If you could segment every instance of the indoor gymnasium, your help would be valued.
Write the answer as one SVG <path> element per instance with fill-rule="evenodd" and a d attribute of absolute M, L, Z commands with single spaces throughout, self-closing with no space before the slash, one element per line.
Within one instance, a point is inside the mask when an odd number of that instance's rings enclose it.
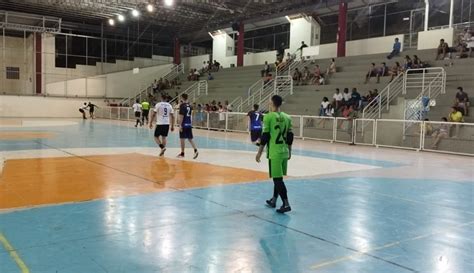
<path fill-rule="evenodd" d="M 474 273 L 474 72 L 474 0 L 20 0 L 0 0 L 0 273 L 378 273 Z"/>

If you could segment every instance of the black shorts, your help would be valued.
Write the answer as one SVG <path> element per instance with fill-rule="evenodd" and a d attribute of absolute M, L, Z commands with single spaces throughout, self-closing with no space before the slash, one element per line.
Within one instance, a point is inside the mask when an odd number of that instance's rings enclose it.
<path fill-rule="evenodd" d="M 157 125 L 155 129 L 154 136 L 157 137 L 161 136 L 166 137 L 168 136 L 169 130 L 170 125 Z"/>
<path fill-rule="evenodd" d="M 254 142 L 255 142 L 261 138 L 262 130 L 252 130 L 250 133 L 251 137 L 251 141 Z"/>
<path fill-rule="evenodd" d="M 79 109 L 80 114 L 81 113 L 84 113 L 84 110 L 83 109 Z"/>
<path fill-rule="evenodd" d="M 141 116 L 141 112 L 135 112 L 135 116 L 136 118 L 140 118 Z"/>
<path fill-rule="evenodd" d="M 149 112 L 149 110 L 143 110 L 142 115 L 144 118 L 148 118 Z"/>
<path fill-rule="evenodd" d="M 179 135 L 180 139 L 193 139 L 193 137 L 192 128 L 182 128 L 180 131 Z"/>

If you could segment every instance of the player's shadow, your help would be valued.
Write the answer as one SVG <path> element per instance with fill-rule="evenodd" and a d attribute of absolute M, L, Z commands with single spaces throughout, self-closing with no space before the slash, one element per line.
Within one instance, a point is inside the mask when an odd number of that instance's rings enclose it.
<path fill-rule="evenodd" d="M 296 244 L 290 230 L 287 227 L 291 220 L 291 216 L 284 214 L 273 214 L 271 221 L 280 224 L 278 225 L 273 225 L 277 228 L 273 231 L 277 234 L 259 240 L 260 245 L 267 258 L 267 263 L 270 268 L 272 273 L 278 273 L 299 272 L 298 267 L 298 259 L 296 251 Z"/>

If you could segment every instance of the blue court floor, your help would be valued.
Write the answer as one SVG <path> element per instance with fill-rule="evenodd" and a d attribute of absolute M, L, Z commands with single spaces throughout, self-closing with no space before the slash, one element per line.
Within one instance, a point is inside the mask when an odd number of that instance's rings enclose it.
<path fill-rule="evenodd" d="M 460 273 L 474 273 L 474 199 L 473 158 L 364 147 L 298 140 L 295 144 L 295 158 L 290 161 L 289 176 L 286 180 L 292 211 L 282 215 L 263 205 L 272 193 L 273 185 L 270 180 L 210 184 L 206 186 L 179 187 L 165 181 L 163 190 L 138 194 L 98 198 L 90 200 L 0 209 L 0 273 L 33 272 L 85 273 L 176 272 L 294 273 L 303 272 L 347 273 L 389 273 L 393 272 Z M 51 134 L 46 138 L 0 140 L 0 149 L 4 175 L 11 172 L 9 162 L 31 158 L 82 158 L 93 155 L 136 153 L 157 154 L 150 130 L 133 127 L 126 123 L 90 120 L 66 125 L 35 127 L 2 127 L 0 132 L 41 132 Z M 264 173 L 266 163 L 254 163 L 255 149 L 245 135 L 219 132 L 196 131 L 196 140 L 201 152 L 198 163 L 189 158 L 185 162 Z M 171 134 L 166 160 L 173 160 L 178 146 L 177 135 Z M 156 170 L 157 175 L 169 176 L 169 169 Z M 134 162 L 130 162 L 130 171 L 126 166 L 117 171 L 132 172 Z M 104 173 L 113 168 L 103 162 Z M 188 176 L 175 176 L 173 183 Z M 191 165 L 191 171 L 203 165 Z M 37 194 L 47 194 L 41 187 Z M 154 183 L 144 178 L 144 183 Z"/>

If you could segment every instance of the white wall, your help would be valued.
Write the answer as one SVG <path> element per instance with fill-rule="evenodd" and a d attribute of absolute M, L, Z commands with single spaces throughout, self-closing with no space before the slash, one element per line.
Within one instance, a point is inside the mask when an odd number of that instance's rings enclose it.
<path fill-rule="evenodd" d="M 185 69 L 189 71 L 189 70 L 193 68 L 198 69 L 202 68 L 203 63 L 204 61 L 206 62 L 210 60 L 210 55 L 208 54 L 204 55 L 203 55 L 188 57 L 182 58 L 182 62 L 184 65 Z"/>
<path fill-rule="evenodd" d="M 13 37 L 5 36 L 4 42 L 0 41 L 0 52 L 5 52 L 4 59 L 0 53 L 0 93 L 21 94 L 29 94 L 33 93 L 33 35 L 29 35 L 26 39 L 18 37 Z M 20 72 L 20 79 L 6 79 L 6 67 L 18 67 Z"/>
<path fill-rule="evenodd" d="M 450 47 L 453 46 L 454 36 L 454 29 L 452 28 L 447 28 L 445 29 L 433 30 L 427 31 L 423 31 L 418 33 L 418 44 L 417 48 L 418 50 L 429 49 L 437 48 L 439 44 L 440 39 L 444 39 L 445 41 Z"/>
<path fill-rule="evenodd" d="M 227 33 L 224 33 L 213 36 L 213 60 L 217 60 L 224 67 L 229 67 L 232 62 L 232 59 L 228 59 L 227 57 L 233 57 L 234 55 L 234 40 Z M 236 61 L 232 63 L 236 64 Z"/>
<path fill-rule="evenodd" d="M 269 64 L 270 64 L 274 63 L 276 59 L 276 51 L 267 51 L 269 52 L 253 53 L 245 54 L 244 57 L 244 66 L 260 65 L 265 63 L 266 60 Z"/>
<path fill-rule="evenodd" d="M 395 38 L 399 38 L 403 51 L 403 36 L 401 33 L 400 35 L 396 35 L 381 37 L 366 39 L 350 41 L 346 42 L 346 56 L 356 56 L 373 54 L 386 53 L 388 54 L 392 50 L 394 41 Z M 305 49 L 303 52 L 303 56 L 309 56 L 316 59 L 323 59 L 332 58 L 337 56 L 337 43 L 332 43 L 330 44 L 325 44 L 317 46 L 313 46 Z"/>
<path fill-rule="evenodd" d="M 64 117 L 68 118 L 73 117 L 82 117 L 78 110 L 82 106 L 84 102 L 92 102 L 100 107 L 106 105 L 104 101 L 99 99 L 92 100 L 88 100 L 72 98 L 56 98 L 46 97 L 24 96 L 9 96 L 5 95 L 0 97 L 0 117 L 52 117 L 56 118 L 60 117 Z"/>
<path fill-rule="evenodd" d="M 301 18 L 291 19 L 290 30 L 290 44 L 289 46 L 290 52 L 295 52 L 301 45 L 302 40 L 309 46 L 314 46 L 319 44 L 319 40 L 320 28 L 319 24 L 311 17 L 306 18 L 305 16 Z"/>
<path fill-rule="evenodd" d="M 171 64 L 145 68 L 141 68 L 138 74 L 133 74 L 132 70 L 125 71 L 96 76 L 56 82 L 46 84 L 45 93 L 49 95 L 64 96 L 95 97 L 101 97 L 124 98 L 136 95 L 142 90 L 147 87 L 150 86 L 154 79 L 158 79 L 168 73 L 173 65 Z"/>

